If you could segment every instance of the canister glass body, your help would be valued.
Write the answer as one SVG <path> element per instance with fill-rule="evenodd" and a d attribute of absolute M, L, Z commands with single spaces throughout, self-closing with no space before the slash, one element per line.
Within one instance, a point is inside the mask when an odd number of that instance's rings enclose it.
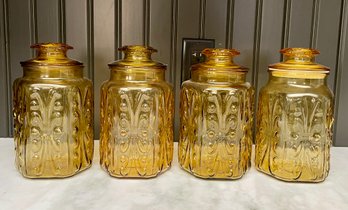
<path fill-rule="evenodd" d="M 18 169 L 24 177 L 33 178 L 58 178 L 71 176 L 91 166 L 93 155 L 93 98 L 92 85 L 91 81 L 83 78 L 83 67 L 82 63 L 70 59 L 66 57 L 66 50 L 73 48 L 65 44 L 55 43 L 48 43 L 31 46 L 38 50 L 38 57 L 21 63 L 23 67 L 23 77 L 16 79 L 13 85 L 13 106 L 14 128 L 14 136 L 16 151 L 16 164 Z"/>
<path fill-rule="evenodd" d="M 180 107 L 180 135 L 178 152 L 179 154 L 179 163 L 183 169 L 200 178 L 221 179 L 238 179 L 245 173 L 250 166 L 250 162 L 252 138 L 252 119 L 253 89 L 246 79 L 247 69 L 233 63 L 232 56 L 239 55 L 239 51 L 224 49 L 206 49 L 202 52 L 206 57 L 206 62 L 191 66 L 191 80 L 185 81 L 182 85 Z"/>
<path fill-rule="evenodd" d="M 124 59 L 110 64 L 111 74 L 110 79 L 103 84 L 101 90 L 101 130 L 100 163 L 105 170 L 112 176 L 116 177 L 137 178 L 148 178 L 156 176 L 161 172 L 167 170 L 171 165 L 173 153 L 173 116 L 174 112 L 173 101 L 173 91 L 171 86 L 165 82 L 165 74 L 166 66 L 151 60 L 151 54 L 157 51 L 151 47 L 135 46 L 126 46 L 119 49 L 125 53 Z"/>
<path fill-rule="evenodd" d="M 284 55 L 284 61 L 280 63 L 271 65 L 269 68 L 270 77 L 267 85 L 260 90 L 257 118 L 256 153 L 255 165 L 258 170 L 282 180 L 300 182 L 321 182 L 327 177 L 329 170 L 330 147 L 332 140 L 333 106 L 333 95 L 327 85 L 327 75 L 329 71 L 327 67 L 314 63 L 314 56 L 320 52 L 315 50 L 300 48 L 289 48 L 281 51 Z"/>

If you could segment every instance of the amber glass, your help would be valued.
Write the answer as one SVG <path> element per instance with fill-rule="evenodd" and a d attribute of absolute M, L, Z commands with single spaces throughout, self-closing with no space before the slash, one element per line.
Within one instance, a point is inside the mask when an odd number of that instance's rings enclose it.
<path fill-rule="evenodd" d="M 182 85 L 180 107 L 180 118 L 179 163 L 183 169 L 198 177 L 216 179 L 238 179 L 245 173 L 250 166 L 250 162 L 252 135 L 251 127 L 252 123 L 252 107 L 253 89 L 246 79 L 247 69 L 237 65 L 233 62 L 233 57 L 240 53 L 233 49 L 206 49 L 202 52 L 206 57 L 206 62 L 191 66 L 191 80 L 185 81 Z"/>
<path fill-rule="evenodd" d="M 125 52 L 124 59 L 109 64 L 111 71 L 110 79 L 103 84 L 101 90 L 101 127 L 100 164 L 111 176 L 118 177 L 150 178 L 156 176 L 161 172 L 167 170 L 171 165 L 173 153 L 173 94 L 172 87 L 164 81 L 166 66 L 160 63 L 151 60 L 151 54 L 157 51 L 151 47 L 137 46 L 126 46 L 118 50 Z"/>
<path fill-rule="evenodd" d="M 329 170 L 329 165 L 330 147 L 332 140 L 333 106 L 333 95 L 327 85 L 327 75 L 329 71 L 327 67 L 314 63 L 314 56 L 320 52 L 315 50 L 302 48 L 290 48 L 281 50 L 284 56 L 284 61 L 276 64 L 270 65 L 269 70 L 270 77 L 267 85 L 260 90 L 259 101 L 257 116 L 256 155 L 255 163 L 258 170 L 282 180 L 300 182 L 321 182 L 327 177 Z"/>
<path fill-rule="evenodd" d="M 67 58 L 66 53 L 68 49 L 73 49 L 70 46 L 59 43 L 46 43 L 31 46 L 37 50 L 37 57 L 21 63 L 23 70 L 23 77 L 16 79 L 13 85 L 13 106 L 14 128 L 14 136 L 16 155 L 16 164 L 18 169 L 23 176 L 30 178 L 59 178 L 71 176 L 91 166 L 93 155 L 93 100 L 92 85 L 91 81 L 83 78 L 83 67 L 82 63 Z"/>

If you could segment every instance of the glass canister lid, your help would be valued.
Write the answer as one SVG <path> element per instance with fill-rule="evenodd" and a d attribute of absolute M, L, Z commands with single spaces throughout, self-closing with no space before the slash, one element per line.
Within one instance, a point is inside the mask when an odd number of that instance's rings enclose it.
<path fill-rule="evenodd" d="M 307 48 L 286 48 L 279 51 L 282 53 L 284 57 L 282 62 L 277 63 L 269 65 L 269 70 L 271 71 L 275 71 L 292 72 L 297 73 L 294 71 L 299 71 L 303 72 L 312 73 L 326 74 L 329 73 L 329 68 L 323 65 L 316 63 L 315 62 L 315 56 L 319 54 L 320 54 L 318 50 Z"/>
<path fill-rule="evenodd" d="M 41 43 L 33 45 L 30 47 L 37 50 L 37 57 L 20 63 L 23 67 L 28 66 L 82 66 L 84 65 L 80 62 L 75 60 L 73 60 L 67 57 L 67 52 L 69 49 L 73 49 L 73 47 L 63 43 Z"/>
<path fill-rule="evenodd" d="M 120 51 L 124 53 L 124 56 L 122 60 L 119 60 L 109 64 L 110 69 L 111 68 L 122 68 L 126 69 L 131 68 L 139 68 L 160 69 L 166 69 L 166 65 L 162 63 L 152 60 L 151 57 L 152 53 L 158 52 L 157 51 L 157 50 L 149 46 L 134 45 L 130 45 L 128 46 L 124 46 L 118 49 Z"/>
<path fill-rule="evenodd" d="M 229 70 L 239 72 L 247 72 L 248 70 L 247 68 L 234 63 L 233 58 L 241 53 L 238 50 L 234 49 L 211 48 L 207 48 L 202 51 L 202 53 L 205 57 L 205 61 L 204 62 L 193 65 L 192 64 L 191 70 L 194 71 L 198 69 L 213 70 Z"/>

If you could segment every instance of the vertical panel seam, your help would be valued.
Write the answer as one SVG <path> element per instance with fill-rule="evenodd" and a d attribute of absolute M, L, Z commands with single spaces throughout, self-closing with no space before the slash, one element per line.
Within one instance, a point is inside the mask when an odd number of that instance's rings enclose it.
<path fill-rule="evenodd" d="M 7 96 L 6 94 L 7 102 L 7 115 L 6 119 L 7 121 L 8 131 L 7 136 L 13 136 L 12 129 L 11 117 L 12 109 L 12 94 L 11 96 L 12 90 L 11 77 L 10 54 L 10 49 L 9 45 L 10 45 L 9 33 L 9 29 L 8 8 L 8 0 L 3 0 L 3 10 L 4 30 L 5 50 L 5 70 L 6 78 Z"/>
<path fill-rule="evenodd" d="M 143 42 L 145 46 L 151 45 L 150 44 L 150 0 L 144 0 L 144 5 L 143 7 L 144 11 L 143 10 L 144 17 L 143 22 L 144 20 L 143 29 L 143 38 L 144 38 Z"/>
<path fill-rule="evenodd" d="M 87 3 L 87 9 L 86 7 L 87 13 L 87 56 L 88 62 L 87 60 L 88 66 L 88 76 L 92 81 L 94 84 L 94 11 L 93 9 L 94 5 L 94 1 L 92 0 L 88 0 Z"/>
<path fill-rule="evenodd" d="M 285 0 L 284 3 L 283 21 L 282 38 L 282 42 L 281 44 L 282 48 L 287 48 L 289 44 L 290 29 L 291 11 L 292 4 L 292 0 Z"/>
<path fill-rule="evenodd" d="M 226 29 L 226 42 L 225 47 L 228 48 L 232 48 L 233 46 L 233 39 L 234 21 L 234 14 L 235 0 L 228 0 L 227 3 L 227 12 Z"/>
<path fill-rule="evenodd" d="M 37 21 L 37 0 L 30 0 L 29 5 L 30 25 L 29 24 L 30 32 L 30 36 L 31 44 L 33 44 L 37 43 L 38 38 Z M 31 54 L 34 58 L 35 54 L 35 50 L 33 48 L 31 51 Z"/>
<path fill-rule="evenodd" d="M 115 33 L 115 51 L 114 49 L 115 54 L 115 58 L 116 60 L 121 59 L 122 55 L 122 53 L 118 51 L 118 48 L 120 48 L 122 44 L 122 0 L 115 0 L 115 29 L 114 27 Z"/>
<path fill-rule="evenodd" d="M 172 6 L 171 4 L 172 9 L 171 22 L 171 42 L 170 49 L 171 47 L 170 54 L 170 76 L 169 81 L 172 85 L 175 81 L 176 83 L 176 76 L 175 72 L 176 66 L 176 62 L 177 42 L 177 31 L 178 11 L 178 0 L 171 0 Z"/>
<path fill-rule="evenodd" d="M 58 38 L 59 42 L 65 43 L 66 41 L 66 17 L 65 13 L 66 9 L 65 4 L 65 0 L 59 0 L 58 3 Z"/>
<path fill-rule="evenodd" d="M 199 35 L 198 35 L 200 39 L 204 39 L 205 37 L 205 24 L 206 8 L 206 1 L 208 0 L 200 0 L 200 4 L 199 19 Z"/>
<path fill-rule="evenodd" d="M 341 4 L 341 8 L 340 17 L 341 17 L 339 31 L 338 43 L 337 52 L 336 66 L 335 83 L 334 87 L 335 101 L 334 107 L 335 113 L 334 112 L 335 117 L 334 136 L 334 145 L 336 145 L 337 128 L 339 103 L 340 90 L 341 84 L 341 78 L 344 59 L 345 53 L 345 49 L 347 36 L 347 32 L 348 28 L 347 29 L 348 19 L 348 4 L 347 0 L 342 0 Z"/>
<path fill-rule="evenodd" d="M 320 7 L 321 1 L 319 0 L 313 0 L 312 11 L 311 29 L 310 44 L 310 48 L 316 48 L 317 46 L 317 40 L 319 20 Z"/>

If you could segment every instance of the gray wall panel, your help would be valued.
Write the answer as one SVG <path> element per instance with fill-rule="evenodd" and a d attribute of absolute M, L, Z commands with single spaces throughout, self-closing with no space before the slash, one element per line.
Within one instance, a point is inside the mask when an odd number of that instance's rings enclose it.
<path fill-rule="evenodd" d="M 0 12 L 1 10 L 0 17 L 0 115 L 2 120 L 0 124 L 0 135 L 1 137 L 8 136 L 9 134 L 9 114 L 8 97 L 8 93 L 7 86 L 8 88 L 7 76 L 8 72 L 7 65 L 7 60 L 6 39 L 6 32 L 7 34 L 6 25 L 7 27 L 6 20 L 6 16 L 7 11 L 5 10 L 6 6 L 5 4 L 4 6 L 4 1 L 0 1 Z"/>
<path fill-rule="evenodd" d="M 59 32 L 60 28 L 59 21 L 59 1 L 55 0 L 36 0 L 37 12 L 36 19 L 37 17 L 37 28 L 38 42 L 42 43 L 43 42 L 59 42 Z"/>
<path fill-rule="evenodd" d="M 90 78 L 93 76 L 89 72 L 89 64 L 88 53 L 89 49 L 88 40 L 88 20 L 87 7 L 88 5 L 86 0 L 70 0 L 65 3 L 66 11 L 65 10 L 66 18 L 66 43 L 74 47 L 74 49 L 69 51 L 69 56 L 74 59 L 76 59 L 84 63 L 85 68 L 84 69 L 84 76 Z"/>
<path fill-rule="evenodd" d="M 100 126 L 99 112 L 100 110 L 100 87 L 102 83 L 109 78 L 110 72 L 107 65 L 109 63 L 115 59 L 115 39 L 114 35 L 115 23 L 115 15 L 114 0 L 94 0 L 94 60 L 95 63 L 94 68 L 94 84 L 95 102 L 94 100 L 95 108 L 94 118 L 95 122 L 95 138 L 99 138 Z"/>
<path fill-rule="evenodd" d="M 210 39 L 215 39 L 215 47 L 220 48 L 225 48 L 226 36 L 226 32 L 227 26 L 226 28 L 227 20 L 227 0 L 219 0 L 219 2 L 217 5 L 216 0 L 208 0 L 206 1 L 205 16 L 205 26 L 204 37 L 206 37 Z"/>
<path fill-rule="evenodd" d="M 312 12 L 313 0 L 291 0 L 290 17 L 288 44 L 289 45 L 285 47 L 310 47 L 311 31 L 312 16 Z"/>
<path fill-rule="evenodd" d="M 11 85 L 15 79 L 22 76 L 22 69 L 19 62 L 31 58 L 31 52 L 30 48 L 31 42 L 31 38 L 29 6 L 28 1 L 24 2 L 21 0 L 12 0 L 8 2 L 9 18 L 9 30 L 10 40 L 9 44 L 10 56 L 10 71 L 11 69 L 10 75 Z M 20 19 L 17 14 L 21 14 Z"/>
<path fill-rule="evenodd" d="M 153 59 L 157 60 L 168 65 L 168 68 L 166 72 L 166 80 L 172 83 L 174 78 L 171 78 L 171 71 L 174 71 L 174 69 L 170 69 L 171 40 L 172 26 L 171 27 L 172 11 L 172 6 L 171 1 L 156 0 L 152 0 L 150 6 L 150 14 L 149 35 L 150 33 L 149 45 L 153 47 L 159 51 L 153 55 Z"/>
<path fill-rule="evenodd" d="M 144 5 L 145 1 L 143 0 L 122 0 L 122 45 L 138 45 L 145 44 L 144 41 Z"/>
<path fill-rule="evenodd" d="M 230 47 L 236 48 L 236 49 L 240 50 L 241 54 L 237 56 L 235 60 L 238 64 L 243 65 L 249 68 L 249 71 L 247 75 L 247 80 L 252 83 L 253 65 L 253 59 L 254 37 L 255 24 L 256 0 L 235 0 L 234 8 L 233 29 L 232 33 L 233 37 L 232 43 Z"/>
<path fill-rule="evenodd" d="M 32 57 L 32 51 L 30 50 L 32 30 L 30 23 L 30 10 L 29 1 L 15 0 L 9 0 L 8 3 L 8 11 L 9 33 L 10 38 L 9 43 L 10 60 L 9 73 L 9 80 L 7 92 L 11 95 L 11 99 L 9 101 L 12 107 L 12 84 L 15 79 L 22 76 L 22 69 L 19 62 L 26 60 Z M 12 114 L 10 121 L 12 123 Z M 13 132 L 10 132 L 11 137 Z M 18 14 L 22 14 L 19 17 Z M 11 128 L 12 131 L 12 124 Z"/>
<path fill-rule="evenodd" d="M 329 87 L 334 90 L 335 77 L 337 56 L 338 56 L 337 51 L 338 42 L 339 34 L 340 20 L 341 0 L 329 0 L 331 1 L 320 0 L 318 20 L 317 26 L 318 28 L 316 46 L 312 46 L 320 51 L 320 55 L 318 55 L 316 61 L 331 68 L 330 74 L 328 80 Z"/>
<path fill-rule="evenodd" d="M 283 7 L 284 1 L 274 0 L 263 0 L 262 13 L 261 32 L 260 45 L 259 62 L 257 67 L 255 63 L 255 71 L 257 71 L 257 81 L 255 85 L 258 90 L 265 85 L 268 80 L 268 65 L 272 63 L 279 62 L 280 58 L 279 50 L 281 49 L 282 38 L 283 18 Z"/>
<path fill-rule="evenodd" d="M 348 146 L 348 132 L 347 125 L 348 113 L 347 109 L 348 105 L 348 83 L 346 82 L 348 79 L 348 18 L 348 0 L 344 0 L 342 6 L 342 18 L 340 34 L 339 48 L 338 52 L 341 53 L 338 55 L 337 64 L 336 87 L 335 91 L 336 97 L 336 125 L 335 129 L 336 133 L 334 136 L 334 145 L 339 146 Z"/>

